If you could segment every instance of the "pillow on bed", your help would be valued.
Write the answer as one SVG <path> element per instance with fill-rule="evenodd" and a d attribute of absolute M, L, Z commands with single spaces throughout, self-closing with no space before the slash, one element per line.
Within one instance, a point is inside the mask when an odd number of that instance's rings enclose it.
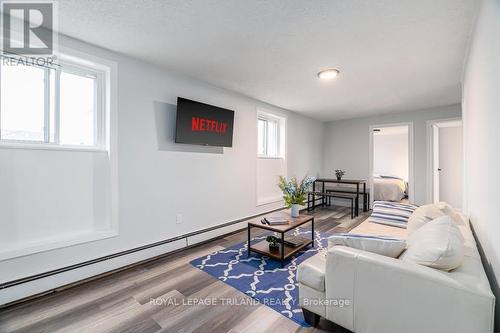
<path fill-rule="evenodd" d="M 396 258 L 403 252 L 406 247 L 406 241 L 404 240 L 388 237 L 359 234 L 339 233 L 331 236 L 328 240 L 328 247 L 337 246 L 345 246 L 362 250 L 394 258 Z"/>
<path fill-rule="evenodd" d="M 373 205 L 373 211 L 369 219 L 370 222 L 403 228 L 406 228 L 409 219 L 418 206 L 408 204 L 392 202 L 384 201 L 376 201 Z"/>
<path fill-rule="evenodd" d="M 440 203 L 424 205 L 417 208 L 409 218 L 407 226 L 408 233 L 411 234 L 417 230 L 427 223 L 439 217 L 452 214 L 454 210 L 447 203 L 443 202 L 438 202 Z"/>

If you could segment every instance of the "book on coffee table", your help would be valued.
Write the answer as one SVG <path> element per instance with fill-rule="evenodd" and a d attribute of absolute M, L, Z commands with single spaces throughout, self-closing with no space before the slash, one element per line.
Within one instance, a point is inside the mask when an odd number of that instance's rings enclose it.
<path fill-rule="evenodd" d="M 287 245 L 295 248 L 300 246 L 306 242 L 310 240 L 304 237 L 298 236 L 289 235 L 291 236 L 285 236 L 284 243 Z"/>
<path fill-rule="evenodd" d="M 272 216 L 268 217 L 265 217 L 263 220 L 266 224 L 271 225 L 284 225 L 289 223 L 289 220 L 283 217 L 277 216 Z"/>

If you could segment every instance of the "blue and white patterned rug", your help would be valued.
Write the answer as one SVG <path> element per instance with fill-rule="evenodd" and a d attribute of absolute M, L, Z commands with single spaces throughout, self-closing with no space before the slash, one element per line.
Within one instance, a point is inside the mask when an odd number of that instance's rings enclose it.
<path fill-rule="evenodd" d="M 280 262 L 252 252 L 250 258 L 247 257 L 247 246 L 246 242 L 218 251 L 191 261 L 192 265 L 200 269 L 235 288 L 294 321 L 303 327 L 310 327 L 305 321 L 300 307 L 298 293 L 298 285 L 296 277 L 297 266 L 306 259 L 320 252 L 325 253 L 327 248 L 327 238 L 331 235 L 315 231 L 315 248 L 308 247 L 289 258 L 282 269 Z M 311 231 L 297 228 L 292 234 L 310 237 Z M 266 235 L 252 238 L 252 242 L 265 239 Z"/>

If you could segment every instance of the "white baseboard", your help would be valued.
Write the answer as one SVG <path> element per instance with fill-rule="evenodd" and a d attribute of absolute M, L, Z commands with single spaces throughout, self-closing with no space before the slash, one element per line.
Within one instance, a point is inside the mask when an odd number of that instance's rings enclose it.
<path fill-rule="evenodd" d="M 213 230 L 200 230 L 198 234 L 187 234 L 186 237 L 179 238 L 172 241 L 165 241 L 165 244 L 158 245 L 154 244 L 143 249 L 138 249 L 130 253 L 113 255 L 96 262 L 86 264 L 76 268 L 68 268 L 67 270 L 42 277 L 37 277 L 32 280 L 9 286 L 0 289 L 0 306 L 50 291 L 109 272 L 162 255 L 221 236 L 246 227 L 248 219 L 261 215 L 266 214 L 264 211 L 262 214 L 223 224 L 219 227 L 214 225 Z"/>
<path fill-rule="evenodd" d="M 185 238 L 176 241 L 162 245 L 153 247 L 143 250 L 96 263 L 39 279 L 0 290 L 0 305 L 6 304 L 12 302 L 28 297 L 42 293 L 73 283 L 120 268 L 173 251 L 180 249 L 186 246 Z"/>

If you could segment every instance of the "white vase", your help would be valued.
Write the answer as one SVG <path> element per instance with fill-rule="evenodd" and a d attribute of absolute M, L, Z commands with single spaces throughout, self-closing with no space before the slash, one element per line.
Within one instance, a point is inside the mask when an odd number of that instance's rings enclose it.
<path fill-rule="evenodd" d="M 291 216 L 293 217 L 297 217 L 299 216 L 300 206 L 299 204 L 293 204 L 291 207 Z"/>

